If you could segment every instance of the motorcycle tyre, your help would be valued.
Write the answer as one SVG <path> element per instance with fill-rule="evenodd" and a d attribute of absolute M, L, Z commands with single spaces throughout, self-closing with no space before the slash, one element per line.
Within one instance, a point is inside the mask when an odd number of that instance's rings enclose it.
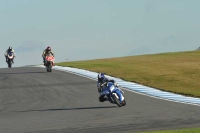
<path fill-rule="evenodd" d="M 8 66 L 10 69 L 12 65 L 10 64 L 12 64 L 10 59 L 9 61 L 8 59 Z"/>
<path fill-rule="evenodd" d="M 118 99 L 117 99 L 115 95 L 112 95 L 112 97 L 116 104 L 120 107 L 122 107 L 122 105 Z"/>
<path fill-rule="evenodd" d="M 122 106 L 125 106 L 126 104 L 125 98 L 122 102 Z"/>

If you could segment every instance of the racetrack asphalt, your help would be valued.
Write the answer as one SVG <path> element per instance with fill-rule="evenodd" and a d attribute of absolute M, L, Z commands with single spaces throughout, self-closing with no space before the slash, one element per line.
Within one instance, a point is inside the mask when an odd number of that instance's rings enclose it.
<path fill-rule="evenodd" d="M 98 94 L 96 85 L 96 81 L 69 73 L 55 70 L 51 73 L 47 73 L 44 68 L 28 67 L 18 67 L 16 68 L 4 68 L 0 69 L 0 133 L 67 133 L 78 132 L 82 133 L 117 132 L 130 132 L 151 131 L 169 129 L 179 129 L 193 127 L 200 127 L 200 107 L 198 106 L 162 100 L 138 94 L 124 90 L 127 103 L 127 105 L 120 108 L 116 105 L 107 102 L 101 103 L 98 100 Z"/>

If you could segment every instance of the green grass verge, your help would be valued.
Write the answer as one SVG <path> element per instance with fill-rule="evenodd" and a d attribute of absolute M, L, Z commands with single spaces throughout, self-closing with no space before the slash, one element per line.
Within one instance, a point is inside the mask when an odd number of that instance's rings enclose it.
<path fill-rule="evenodd" d="M 200 51 L 189 51 L 185 52 L 166 53 L 147 55 L 136 56 L 132 56 L 117 58 L 112 58 L 92 60 L 82 61 L 66 62 L 56 63 L 56 65 L 61 66 L 65 66 L 79 68 L 97 72 L 103 72 L 109 75 L 120 78 L 125 80 L 135 82 L 144 85 L 167 91 L 194 97 L 200 97 L 200 81 L 199 83 L 200 75 Z"/>
<path fill-rule="evenodd" d="M 169 130 L 159 131 L 145 132 L 139 132 L 142 133 L 200 133 L 200 128 L 194 128 L 190 129 L 186 129 L 174 130 Z"/>

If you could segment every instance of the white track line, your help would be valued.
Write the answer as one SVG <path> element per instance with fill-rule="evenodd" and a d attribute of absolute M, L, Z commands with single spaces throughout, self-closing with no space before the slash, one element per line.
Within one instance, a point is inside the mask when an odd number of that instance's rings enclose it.
<path fill-rule="evenodd" d="M 121 79 L 113 77 L 108 75 L 108 76 L 116 81 L 122 89 L 139 94 L 147 96 L 154 98 L 170 101 L 187 104 L 193 105 L 200 106 L 200 98 L 187 97 L 182 95 L 172 93 L 159 90 L 146 86 L 141 85 L 136 83 L 125 81 Z M 97 75 L 98 73 L 86 70 L 74 68 L 68 67 L 54 66 L 53 69 L 63 71 L 70 73 L 87 78 L 97 81 Z M 36 67 L 40 67 L 45 68 L 44 66 L 40 65 L 38 66 L 34 66 Z"/>

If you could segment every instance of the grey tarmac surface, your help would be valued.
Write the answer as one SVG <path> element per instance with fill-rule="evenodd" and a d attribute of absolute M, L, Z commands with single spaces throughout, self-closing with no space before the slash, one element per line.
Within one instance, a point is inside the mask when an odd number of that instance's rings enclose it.
<path fill-rule="evenodd" d="M 107 102 L 101 103 L 98 100 L 98 94 L 96 86 L 96 81 L 68 73 L 54 70 L 52 73 L 47 73 L 44 68 L 24 67 L 20 67 L 18 68 L 6 68 L 0 69 L 0 133 L 74 133 L 72 132 L 79 133 L 119 132 L 133 132 L 148 131 L 168 129 L 177 129 L 193 127 L 200 127 L 200 107 L 198 106 L 172 102 L 153 98 L 145 96 L 124 90 L 127 103 L 126 106 L 120 108 L 116 105 Z"/>

